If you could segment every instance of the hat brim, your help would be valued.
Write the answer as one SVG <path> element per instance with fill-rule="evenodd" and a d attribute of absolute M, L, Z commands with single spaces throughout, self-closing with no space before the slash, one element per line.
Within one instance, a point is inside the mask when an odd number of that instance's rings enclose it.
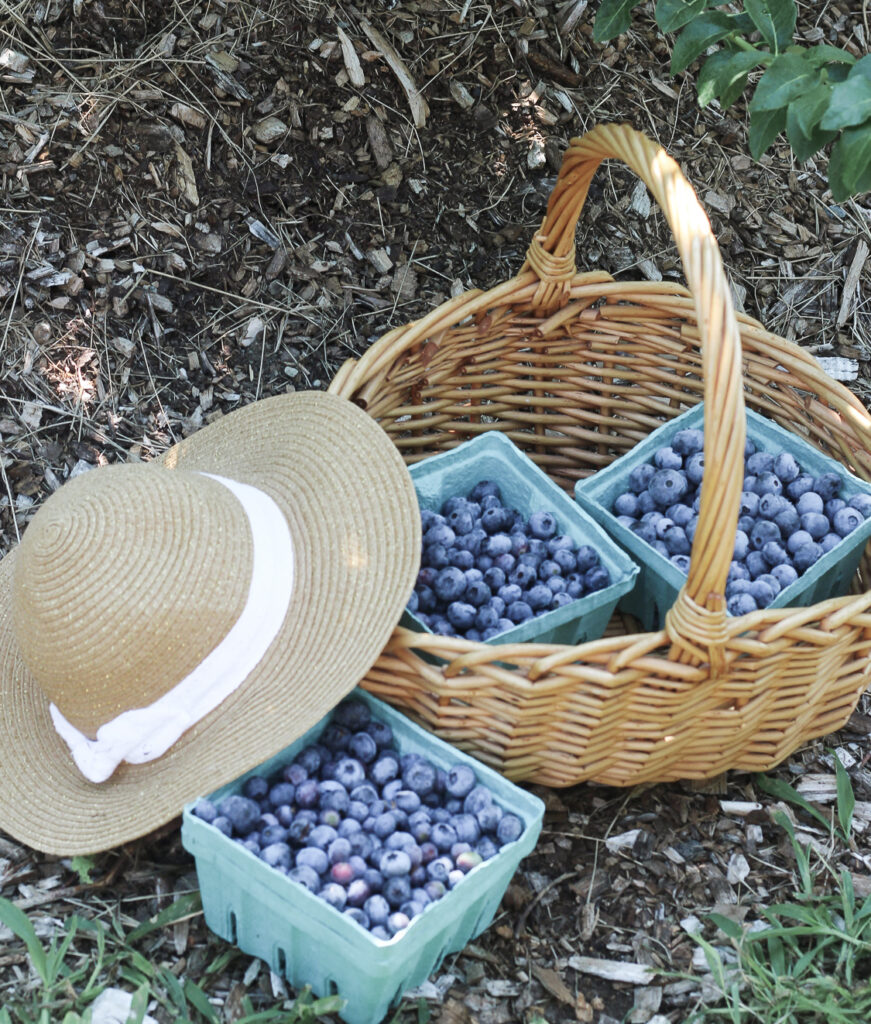
<path fill-rule="evenodd" d="M 50 719 L 47 698 L 22 661 L 12 624 L 11 589 L 16 550 L 0 563 L 0 828 L 33 848 L 66 856 L 100 851 L 149 833 L 180 813 L 185 803 L 228 782 L 266 760 L 315 724 L 359 682 L 382 651 L 409 597 L 419 565 L 420 521 L 414 486 L 395 446 L 377 423 L 349 401 L 323 392 L 302 392 L 266 399 L 227 415 L 171 448 L 155 464 L 154 471 L 205 471 L 253 485 L 268 493 L 286 514 L 295 548 L 295 585 L 283 627 L 257 667 L 231 696 L 184 734 L 160 759 L 141 765 L 122 764 L 106 783 L 92 784 L 80 772 Z M 220 551 L 216 551 L 215 572 L 220 572 Z M 70 557 L 87 557 L 85 552 L 71 552 Z"/>

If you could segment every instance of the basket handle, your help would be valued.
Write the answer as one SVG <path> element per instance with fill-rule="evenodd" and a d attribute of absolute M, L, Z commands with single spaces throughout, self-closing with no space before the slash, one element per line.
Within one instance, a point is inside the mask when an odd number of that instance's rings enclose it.
<path fill-rule="evenodd" d="M 694 303 L 701 340 L 705 407 L 704 414 L 705 464 L 698 524 L 693 542 L 689 575 L 666 619 L 666 629 L 680 659 L 708 661 L 714 669 L 723 663 L 726 635 L 725 586 L 731 560 L 744 474 L 745 419 L 741 370 L 741 345 L 731 295 L 716 239 L 698 198 L 676 163 L 659 145 L 628 125 L 601 125 L 569 143 L 542 225 L 529 247 L 524 269 L 534 271 L 540 280 L 533 305 L 547 310 L 567 301 L 567 290 L 575 271 L 575 229 L 593 176 L 603 159 L 620 158 L 643 181 L 662 208 L 674 236 Z"/>

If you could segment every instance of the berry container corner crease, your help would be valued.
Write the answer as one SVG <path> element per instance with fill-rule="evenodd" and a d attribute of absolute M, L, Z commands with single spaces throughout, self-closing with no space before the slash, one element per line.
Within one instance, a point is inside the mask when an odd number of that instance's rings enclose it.
<path fill-rule="evenodd" d="M 690 428 L 702 429 L 704 420 L 704 402 L 659 427 L 623 456 L 575 485 L 575 499 L 609 534 L 619 545 L 631 553 L 641 567 L 637 586 L 619 600 L 618 610 L 635 616 L 646 631 L 661 629 L 666 615 L 686 579 L 686 573 L 621 522 L 612 510 L 617 496 L 626 491 L 630 475 L 636 468 L 651 461 L 657 451 L 668 446 L 678 432 Z M 768 607 L 809 606 L 831 597 L 846 594 L 871 534 L 871 518 L 867 518 L 793 581 L 776 594 Z M 790 431 L 750 409 L 746 409 L 747 438 L 762 452 L 791 454 L 804 472 L 818 476 L 833 472 L 842 478 L 841 497 L 848 499 L 858 494 L 871 495 L 871 485 L 852 474 L 842 465 Z"/>
<path fill-rule="evenodd" d="M 347 1001 L 340 1015 L 347 1024 L 378 1024 L 406 991 L 422 983 L 450 953 L 457 952 L 488 927 L 522 858 L 531 852 L 540 833 L 544 809 L 542 801 L 484 765 L 427 732 L 388 705 L 358 688 L 352 696 L 368 704 L 374 716 L 391 726 L 400 753 L 420 753 L 440 768 L 467 763 L 498 802 L 522 819 L 524 829 L 520 837 L 470 871 L 466 879 L 434 903 L 389 941 L 377 939 L 356 923 L 193 814 L 194 801 L 183 809 L 182 843 L 195 859 L 206 924 L 212 931 L 268 965 L 297 989 L 309 984 L 318 997 L 337 993 Z M 210 795 L 214 801 L 240 791 L 251 775 L 274 773 L 320 736 L 326 719 L 268 761 Z"/>

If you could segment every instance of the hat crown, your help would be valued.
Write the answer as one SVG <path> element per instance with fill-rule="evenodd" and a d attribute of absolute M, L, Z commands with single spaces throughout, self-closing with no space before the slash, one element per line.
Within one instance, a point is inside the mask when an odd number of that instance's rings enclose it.
<path fill-rule="evenodd" d="M 15 630 L 24 661 L 46 695 L 78 730 L 93 738 L 99 726 L 127 710 L 151 704 L 189 674 L 229 631 L 245 604 L 250 579 L 253 547 L 246 513 L 231 491 L 206 475 L 142 465 L 121 465 L 99 468 L 67 483 L 48 499 L 23 535 L 13 577 L 12 602 Z"/>

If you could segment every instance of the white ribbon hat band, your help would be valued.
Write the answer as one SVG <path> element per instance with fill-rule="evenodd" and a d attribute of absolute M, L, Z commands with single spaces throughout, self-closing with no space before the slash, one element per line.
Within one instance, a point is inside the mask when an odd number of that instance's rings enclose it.
<path fill-rule="evenodd" d="M 285 619 L 294 583 L 294 550 L 287 521 L 275 502 L 260 489 L 212 474 L 203 474 L 223 484 L 237 497 L 247 515 L 253 541 L 253 563 L 246 605 L 229 632 L 189 675 L 149 706 L 128 710 L 98 728 L 94 741 L 75 728 L 52 702 L 50 712 L 56 731 L 64 740 L 84 777 L 95 783 L 106 781 L 122 761 L 137 765 L 154 760 L 164 754 L 184 732 L 217 707 L 244 682 L 274 641 Z"/>

